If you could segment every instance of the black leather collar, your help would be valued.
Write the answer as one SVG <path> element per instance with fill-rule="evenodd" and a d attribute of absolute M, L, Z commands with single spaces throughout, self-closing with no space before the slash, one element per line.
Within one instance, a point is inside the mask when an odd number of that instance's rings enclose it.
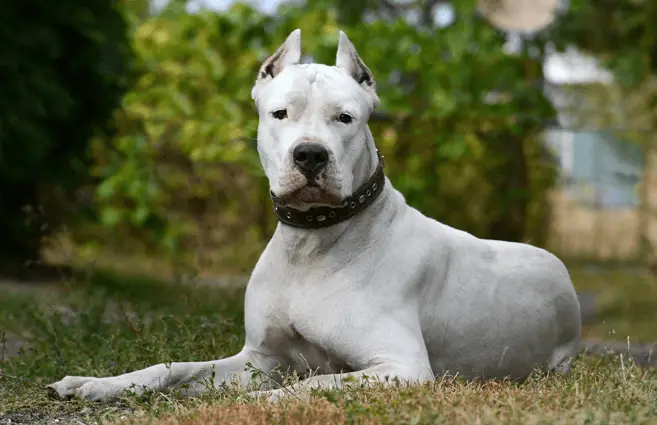
<path fill-rule="evenodd" d="M 337 224 L 346 220 L 352 217 L 366 208 L 375 200 L 382 191 L 385 183 L 384 164 L 383 157 L 377 149 L 377 154 L 379 162 L 375 171 L 368 181 L 364 183 L 361 187 L 350 196 L 343 201 L 343 206 L 339 207 L 318 207 L 312 208 L 307 211 L 303 211 L 281 205 L 275 195 L 270 192 L 270 196 L 274 204 L 274 211 L 280 221 L 288 225 L 301 228 L 313 229 L 322 228 Z"/>

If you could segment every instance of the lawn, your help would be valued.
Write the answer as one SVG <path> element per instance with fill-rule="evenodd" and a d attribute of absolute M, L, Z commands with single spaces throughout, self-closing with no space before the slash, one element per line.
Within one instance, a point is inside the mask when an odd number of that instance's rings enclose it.
<path fill-rule="evenodd" d="M 128 397 L 117 403 L 107 404 L 50 400 L 42 386 L 66 375 L 113 375 L 171 360 L 208 360 L 234 354 L 243 342 L 242 308 L 243 290 L 239 287 L 167 283 L 146 278 L 118 276 L 107 273 L 96 273 L 90 276 L 60 283 L 48 291 L 0 292 L 0 339 L 10 340 L 20 335 L 30 341 L 29 347 L 17 357 L 0 360 L 0 424 L 30 423 L 88 424 L 92 423 L 189 424 L 201 423 L 262 424 L 266 423 L 307 424 L 349 423 L 380 424 L 481 423 L 498 424 L 657 424 L 657 370 L 638 368 L 628 357 L 581 357 L 568 377 L 547 377 L 538 374 L 525 383 L 472 383 L 439 380 L 431 386 L 387 389 L 375 387 L 319 394 L 310 402 L 292 401 L 271 407 L 237 393 L 211 393 L 197 399 L 183 400 L 172 395 L 152 394 L 140 398 Z M 587 338 L 649 343 L 657 340 L 657 285 L 652 277 L 608 272 L 597 274 L 572 272 L 578 289 L 595 290 L 599 296 L 599 322 L 586 328 Z"/>

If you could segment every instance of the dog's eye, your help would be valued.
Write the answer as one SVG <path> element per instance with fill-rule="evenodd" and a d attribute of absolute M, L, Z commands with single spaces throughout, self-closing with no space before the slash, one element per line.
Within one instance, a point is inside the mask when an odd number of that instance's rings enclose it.
<path fill-rule="evenodd" d="M 339 121 L 345 124 L 347 124 L 351 123 L 353 119 L 350 115 L 343 113 L 344 114 L 340 114 L 338 118 Z"/>
<path fill-rule="evenodd" d="M 282 109 L 272 112 L 272 116 L 277 119 L 280 120 L 287 118 L 287 110 L 285 109 Z"/>

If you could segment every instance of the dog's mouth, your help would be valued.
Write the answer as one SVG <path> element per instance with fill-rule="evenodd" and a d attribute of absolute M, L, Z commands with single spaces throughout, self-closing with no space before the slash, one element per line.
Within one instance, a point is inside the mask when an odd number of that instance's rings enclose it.
<path fill-rule="evenodd" d="M 276 195 L 278 203 L 283 206 L 296 207 L 300 207 L 304 205 L 311 206 L 323 206 L 338 207 L 342 205 L 342 201 L 341 197 L 322 188 L 315 184 L 308 184 L 300 188 L 289 193 L 280 196 Z"/>

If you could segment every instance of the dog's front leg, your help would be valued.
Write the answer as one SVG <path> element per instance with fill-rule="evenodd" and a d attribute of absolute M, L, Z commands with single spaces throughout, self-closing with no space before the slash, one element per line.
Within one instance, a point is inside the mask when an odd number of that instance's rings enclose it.
<path fill-rule="evenodd" d="M 47 386 L 56 396 L 63 399 L 77 397 L 93 401 L 107 401 L 121 396 L 129 392 L 133 392 L 139 395 L 148 390 L 165 391 L 179 388 L 184 395 L 193 396 L 203 392 L 211 386 L 218 388 L 224 385 L 235 385 L 239 388 L 251 388 L 260 384 L 258 379 L 252 379 L 252 370 L 269 372 L 277 365 L 277 359 L 245 349 L 234 356 L 216 361 L 200 362 L 176 362 L 168 364 L 159 364 L 140 370 L 112 377 L 88 377 L 68 376 L 59 381 Z"/>
<path fill-rule="evenodd" d="M 329 390 L 346 388 L 344 386 L 366 384 L 370 383 L 387 385 L 406 384 L 420 384 L 433 381 L 434 377 L 431 369 L 425 369 L 406 368 L 393 365 L 382 364 L 364 370 L 341 374 L 318 375 L 301 381 L 290 386 L 271 390 L 252 392 L 248 394 L 257 398 L 264 398 L 272 402 L 285 397 L 300 399 L 307 399 L 313 389 Z"/>

